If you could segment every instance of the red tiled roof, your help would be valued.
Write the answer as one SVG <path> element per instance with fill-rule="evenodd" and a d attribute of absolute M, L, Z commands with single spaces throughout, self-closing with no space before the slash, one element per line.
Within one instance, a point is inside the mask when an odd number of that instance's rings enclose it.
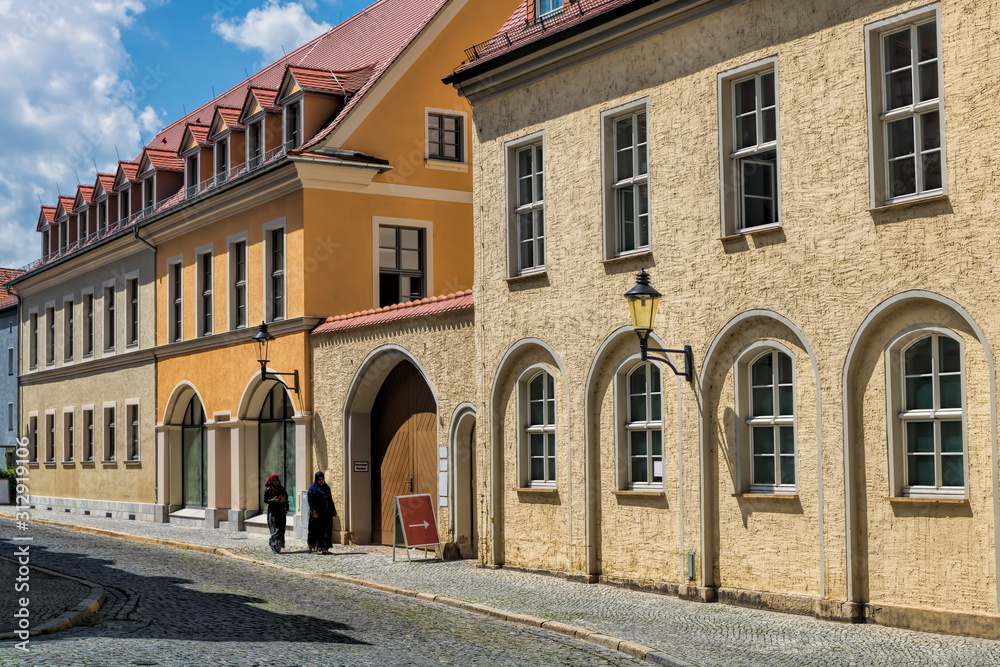
<path fill-rule="evenodd" d="M 17 304 L 17 298 L 6 288 L 6 283 L 24 273 L 25 272 L 19 270 L 6 268 L 0 268 L 0 310 Z"/>
<path fill-rule="evenodd" d="M 42 214 L 44 214 L 46 221 L 50 223 L 55 220 L 55 216 L 56 206 L 42 206 L 41 209 Z"/>
<path fill-rule="evenodd" d="M 329 318 L 313 330 L 314 335 L 379 324 L 472 308 L 473 304 L 472 289 L 442 296 L 436 296 L 406 303 L 396 304 L 381 308 L 363 311 Z"/>
<path fill-rule="evenodd" d="M 217 106 L 217 112 L 221 115 L 227 126 L 228 126 L 232 129 L 240 129 L 244 126 L 240 123 L 240 118 L 242 114 L 242 108 Z"/>
<path fill-rule="evenodd" d="M 212 142 L 208 141 L 209 126 L 200 124 L 188 123 L 187 128 L 190 132 L 197 143 L 201 145 L 208 145 Z"/>
<path fill-rule="evenodd" d="M 136 182 L 136 176 L 138 172 L 138 162 L 128 161 L 119 161 L 119 166 L 128 180 L 132 182 Z"/>
<path fill-rule="evenodd" d="M 176 152 L 146 148 L 144 152 L 146 156 L 155 169 L 159 171 L 173 171 L 184 172 L 184 163 L 183 159 L 177 156 Z"/>
<path fill-rule="evenodd" d="M 248 90 L 248 95 L 252 94 L 257 100 L 261 107 L 267 110 L 276 110 L 279 108 L 275 103 L 278 92 L 276 89 L 267 89 L 255 87 L 250 87 Z"/>
<path fill-rule="evenodd" d="M 300 88 L 306 91 L 317 91 L 336 94 L 342 96 L 356 92 L 367 82 L 374 70 L 373 65 L 345 72 L 335 72 L 327 70 L 290 66 L 287 71 L 294 77 Z"/>
<path fill-rule="evenodd" d="M 94 186 L 87 186 L 82 184 L 78 186 L 78 196 L 82 195 L 84 203 L 89 204 L 92 202 L 94 190 Z"/>
<path fill-rule="evenodd" d="M 63 196 L 58 197 L 57 211 L 61 207 L 64 213 L 67 214 L 71 212 L 75 203 L 75 197 Z"/>
<path fill-rule="evenodd" d="M 114 185 L 115 177 L 113 174 L 97 173 L 95 184 L 95 190 L 97 182 L 99 182 L 106 193 L 112 192 Z"/>
<path fill-rule="evenodd" d="M 466 50 L 467 61 L 457 70 L 456 74 L 480 65 L 500 56 L 514 51 L 545 38 L 559 39 L 555 35 L 570 28 L 590 21 L 614 9 L 635 3 L 637 9 L 651 4 L 648 0 L 566 0 L 562 12 L 553 14 L 546 18 L 534 18 L 534 5 L 529 9 L 529 1 L 521 2 L 512 15 L 493 38 L 473 46 Z M 445 79 L 451 83 L 452 76 Z"/>

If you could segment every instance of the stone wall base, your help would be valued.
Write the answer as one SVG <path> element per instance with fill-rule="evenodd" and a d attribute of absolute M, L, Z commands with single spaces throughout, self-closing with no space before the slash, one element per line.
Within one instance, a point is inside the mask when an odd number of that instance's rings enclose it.
<path fill-rule="evenodd" d="M 155 522 L 164 522 L 165 507 L 150 503 L 117 502 L 112 501 L 51 497 L 30 495 L 30 509 L 38 508 L 56 512 L 62 512 L 70 514 L 87 515 L 119 519 Z"/>
<path fill-rule="evenodd" d="M 870 623 L 927 632 L 976 637 L 994 640 L 1000 639 L 1000 615 L 991 613 L 954 611 L 932 608 L 920 608 L 889 604 L 869 603 L 865 605 L 865 620 Z"/>

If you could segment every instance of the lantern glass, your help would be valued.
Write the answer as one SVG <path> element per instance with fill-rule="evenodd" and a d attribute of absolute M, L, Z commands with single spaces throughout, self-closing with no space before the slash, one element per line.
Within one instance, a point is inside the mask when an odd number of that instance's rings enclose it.
<path fill-rule="evenodd" d="M 633 329 L 640 330 L 652 331 L 655 320 L 656 313 L 660 299 L 659 295 L 655 296 L 649 295 L 635 295 L 628 298 Z"/>
<path fill-rule="evenodd" d="M 274 339 L 272 335 L 269 334 L 266 324 L 262 322 L 257 333 L 252 338 L 258 350 L 258 361 L 262 363 L 268 361 L 268 350 L 270 341 Z"/>

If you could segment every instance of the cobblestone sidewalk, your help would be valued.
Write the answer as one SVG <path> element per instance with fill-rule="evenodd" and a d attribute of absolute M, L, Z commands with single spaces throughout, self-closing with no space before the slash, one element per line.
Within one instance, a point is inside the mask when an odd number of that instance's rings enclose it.
<path fill-rule="evenodd" d="M 658 664 L 711 666 L 738 665 L 893 665 L 1000 666 L 1000 642 L 971 638 L 921 633 L 873 625 L 852 625 L 725 605 L 685 602 L 675 598 L 602 585 L 579 584 L 555 577 L 503 569 L 494 570 L 477 567 L 475 562 L 422 560 L 423 552 L 413 551 L 411 562 L 400 549 L 394 563 L 390 547 L 334 545 L 331 555 L 309 554 L 303 541 L 289 535 L 285 552 L 276 555 L 268 549 L 266 536 L 53 512 L 33 508 L 32 521 L 54 522 L 81 530 L 218 553 L 223 556 L 253 560 L 269 566 L 290 569 L 304 576 L 324 576 L 469 609 L 516 622 L 543 625 Z M 2 517 L 10 508 L 0 508 Z"/>

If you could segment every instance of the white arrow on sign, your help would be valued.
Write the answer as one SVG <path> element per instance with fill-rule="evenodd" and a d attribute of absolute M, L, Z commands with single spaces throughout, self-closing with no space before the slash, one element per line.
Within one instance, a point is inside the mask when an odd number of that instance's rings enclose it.
<path fill-rule="evenodd" d="M 430 524 L 425 520 L 422 524 L 412 524 L 408 526 L 411 527 L 418 527 L 422 526 L 424 529 L 428 528 Z"/>

